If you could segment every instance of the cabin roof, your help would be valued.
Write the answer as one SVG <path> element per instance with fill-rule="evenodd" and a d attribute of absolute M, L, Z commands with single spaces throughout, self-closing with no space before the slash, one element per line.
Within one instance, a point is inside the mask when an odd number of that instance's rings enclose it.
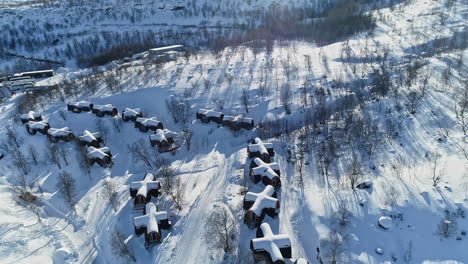
<path fill-rule="evenodd" d="M 44 121 L 29 121 L 27 124 L 29 128 L 38 129 L 43 129 L 47 126 L 49 126 L 47 125 L 49 124 Z"/>
<path fill-rule="evenodd" d="M 158 212 L 155 204 L 150 202 L 150 203 L 146 204 L 146 214 L 141 216 L 134 217 L 134 223 L 135 227 L 146 227 L 147 231 L 147 233 L 156 232 L 160 233 L 159 232 L 158 222 L 159 222 L 168 218 L 167 216 L 167 212 L 166 211 L 162 211 Z"/>
<path fill-rule="evenodd" d="M 160 189 L 160 182 L 155 180 L 155 176 L 151 173 L 147 173 L 142 181 L 138 181 L 130 183 L 130 189 L 136 189 L 138 190 L 137 195 L 141 195 L 145 197 L 147 196 L 149 190 L 156 190 Z"/>
<path fill-rule="evenodd" d="M 258 137 L 254 139 L 254 142 L 256 143 L 248 145 L 248 148 L 250 152 L 258 152 L 262 154 L 268 154 L 268 148 L 273 148 L 273 144 L 271 143 L 265 143 Z"/>
<path fill-rule="evenodd" d="M 271 163 L 265 163 L 264 161 L 257 157 L 258 158 L 254 158 L 252 162 L 254 162 L 259 167 L 268 167 L 274 170 L 280 170 L 279 164 L 275 162 Z"/>
<path fill-rule="evenodd" d="M 150 51 L 155 52 L 157 52 L 169 50 L 179 48 L 185 47 L 182 45 L 170 45 L 172 46 L 167 46 L 155 48 L 150 49 Z"/>
<path fill-rule="evenodd" d="M 30 119 L 36 119 L 42 116 L 41 115 L 40 113 L 37 113 L 33 111 L 30 111 L 26 114 L 22 114 L 20 117 L 20 118 L 25 120 Z"/>
<path fill-rule="evenodd" d="M 95 132 L 93 133 L 85 129 L 82 136 L 79 136 L 79 140 L 85 142 L 90 143 L 100 138 L 100 134 L 99 132 Z"/>
<path fill-rule="evenodd" d="M 94 159 L 93 158 L 103 159 L 108 156 L 110 156 L 106 153 L 109 153 L 109 149 L 108 147 L 96 148 L 92 146 L 91 146 L 87 148 L 88 154 L 87 152 L 88 158 Z"/>
<path fill-rule="evenodd" d="M 114 108 L 112 104 L 108 104 L 104 105 L 95 105 L 94 104 L 93 109 L 104 111 L 113 111 Z"/>
<path fill-rule="evenodd" d="M 157 129 L 155 133 L 155 134 L 150 135 L 150 139 L 153 141 L 157 141 L 161 142 L 163 141 L 167 141 L 164 131 L 160 129 Z"/>
<path fill-rule="evenodd" d="M 147 118 L 140 117 L 136 119 L 136 123 L 137 122 L 145 126 L 158 126 L 161 122 L 156 119 L 158 118 L 154 117 Z"/>
<path fill-rule="evenodd" d="M 264 222 L 260 227 L 263 233 L 263 237 L 259 238 L 252 239 L 253 248 L 257 250 L 260 249 L 267 251 L 270 255 L 273 262 L 280 260 L 284 260 L 284 259 L 281 253 L 280 248 L 285 248 L 291 246 L 291 241 L 289 236 L 285 234 L 274 235 L 269 224 Z"/>
<path fill-rule="evenodd" d="M 270 185 L 267 185 L 263 191 L 259 193 L 247 192 L 245 196 L 245 200 L 250 201 L 255 201 L 251 208 L 249 210 L 254 212 L 256 215 L 260 215 L 265 208 L 276 208 L 278 200 L 278 199 L 272 197 L 275 192 L 274 187 Z"/>
<path fill-rule="evenodd" d="M 68 104 L 74 106 L 79 107 L 89 107 L 91 104 L 91 102 L 85 101 L 79 101 L 77 102 L 71 102 Z"/>
<path fill-rule="evenodd" d="M 134 117 L 140 115 L 141 115 L 142 112 L 140 108 L 130 109 L 132 108 L 124 108 L 123 112 L 124 116 Z"/>
<path fill-rule="evenodd" d="M 197 112 L 197 113 L 205 115 L 208 117 L 220 117 L 224 114 L 223 113 L 215 111 L 212 109 L 199 109 Z"/>
<path fill-rule="evenodd" d="M 70 128 L 66 127 L 65 127 L 61 128 L 51 128 L 46 132 L 50 135 L 55 136 L 66 136 L 73 132 L 71 132 Z"/>

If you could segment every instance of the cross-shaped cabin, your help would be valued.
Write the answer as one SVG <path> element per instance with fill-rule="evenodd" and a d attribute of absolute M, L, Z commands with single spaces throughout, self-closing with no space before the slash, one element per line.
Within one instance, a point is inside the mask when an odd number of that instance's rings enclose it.
<path fill-rule="evenodd" d="M 253 158 L 257 157 L 261 159 L 265 162 L 271 162 L 271 157 L 274 156 L 273 144 L 271 143 L 264 143 L 260 138 L 256 137 L 252 142 L 252 143 L 248 145 L 247 149 L 249 157 L 249 158 Z"/>
<path fill-rule="evenodd" d="M 158 211 L 156 205 L 153 203 L 147 203 L 144 210 L 144 215 L 140 216 L 134 217 L 134 226 L 136 235 L 140 236 L 145 233 L 145 246 L 154 243 L 160 243 L 162 237 L 160 229 L 166 230 L 171 228 L 171 224 L 168 219 L 168 215 L 166 211 Z"/>
<path fill-rule="evenodd" d="M 134 209 L 140 209 L 144 208 L 144 205 L 151 201 L 151 196 L 158 197 L 160 194 L 159 190 L 161 189 L 160 183 L 152 173 L 146 173 L 142 181 L 138 181 L 130 183 L 130 195 L 134 200 Z"/>
<path fill-rule="evenodd" d="M 76 138 L 75 137 L 71 130 L 67 127 L 62 127 L 64 128 L 52 128 L 48 129 L 47 134 L 48 140 L 54 143 L 60 142 L 58 141 L 62 140 L 68 142 L 69 142 Z"/>
<path fill-rule="evenodd" d="M 158 121 L 156 117 L 153 117 L 147 118 L 140 117 L 136 119 L 135 124 L 135 128 L 139 128 L 139 130 L 143 132 L 148 132 L 146 131 L 151 130 L 155 131 L 158 129 L 163 129 L 163 124 L 159 121 Z"/>
<path fill-rule="evenodd" d="M 40 113 L 37 113 L 33 111 L 31 111 L 26 114 L 24 114 L 20 115 L 20 117 L 22 124 L 24 124 L 30 121 L 42 121 L 42 117 Z"/>
<path fill-rule="evenodd" d="M 125 121 L 131 121 L 135 122 L 137 118 L 142 117 L 143 117 L 142 110 L 139 108 L 132 109 L 130 108 L 124 108 L 122 112 L 122 120 Z"/>
<path fill-rule="evenodd" d="M 276 188 L 282 187 L 281 186 L 280 171 L 279 166 L 276 162 L 274 163 L 266 163 L 259 158 L 254 158 L 251 163 L 250 168 L 250 176 L 253 182 L 256 184 L 260 181 L 265 185 L 272 185 Z"/>
<path fill-rule="evenodd" d="M 204 123 L 214 122 L 218 124 L 222 124 L 224 116 L 224 114 L 220 112 L 217 112 L 211 109 L 212 110 L 203 109 L 199 109 L 196 114 L 197 119 L 199 119 Z"/>
<path fill-rule="evenodd" d="M 161 152 L 166 152 L 170 150 L 174 143 L 175 133 L 166 129 L 162 130 L 163 129 L 157 129 L 155 133 L 156 134 L 150 135 L 150 143 L 153 148 L 156 144 L 158 147 L 158 151 Z"/>
<path fill-rule="evenodd" d="M 118 115 L 118 110 L 110 104 L 105 104 L 107 105 L 94 105 L 92 111 L 96 116 L 100 117 L 104 117 L 104 115 L 107 115 L 114 116 Z"/>
<path fill-rule="evenodd" d="M 263 222 L 257 230 L 256 235 L 257 238 L 251 240 L 250 247 L 256 260 L 265 259 L 271 263 L 278 264 L 285 263 L 285 259 L 292 257 L 291 241 L 289 236 L 285 234 L 274 235 L 269 224 Z"/>
<path fill-rule="evenodd" d="M 108 147 L 97 148 L 92 146 L 89 146 L 87 150 L 87 156 L 90 163 L 92 166 L 94 163 L 98 163 L 101 167 L 105 167 L 111 164 L 112 162 L 112 155 Z"/>
<path fill-rule="evenodd" d="M 273 186 L 267 185 L 263 191 L 259 193 L 247 192 L 244 198 L 243 208 L 247 211 L 244 216 L 244 223 L 251 227 L 258 227 L 261 223 L 266 213 L 271 217 L 275 217 L 279 213 L 280 207 L 280 203 L 277 198 L 276 192 Z"/>
<path fill-rule="evenodd" d="M 103 140 L 100 133 L 99 132 L 95 132 L 93 133 L 87 130 L 84 130 L 83 135 L 79 136 L 79 141 L 82 145 L 91 146 L 98 148 L 100 147 L 100 143 L 103 143 Z"/>
<path fill-rule="evenodd" d="M 86 112 L 92 111 L 93 107 L 93 104 L 87 101 L 81 101 L 77 102 L 71 102 L 67 104 L 67 109 L 70 111 L 77 113 L 79 113 L 83 111 L 88 111 Z"/>
<path fill-rule="evenodd" d="M 29 121 L 26 125 L 26 129 L 29 134 L 34 135 L 38 132 L 45 135 L 50 128 L 50 126 L 47 122 L 41 121 Z"/>

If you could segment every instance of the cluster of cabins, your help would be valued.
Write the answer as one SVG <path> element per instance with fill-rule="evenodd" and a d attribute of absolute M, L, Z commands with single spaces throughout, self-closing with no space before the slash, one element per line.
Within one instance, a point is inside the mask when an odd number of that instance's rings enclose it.
<path fill-rule="evenodd" d="M 244 219 L 244 223 L 250 228 L 257 228 L 256 234 L 256 238 L 250 241 L 250 247 L 256 261 L 266 261 L 270 263 L 285 263 L 285 259 L 292 258 L 291 238 L 285 234 L 274 235 L 268 223 L 262 223 L 265 216 L 276 217 L 280 211 L 280 202 L 277 197 L 277 190 L 281 188 L 280 169 L 278 163 L 272 161 L 275 154 L 272 143 L 266 143 L 257 137 L 248 145 L 247 150 L 248 155 L 251 160 L 249 171 L 249 175 L 253 183 L 257 183 L 262 182 L 265 187 L 260 193 L 251 192 L 247 192 L 244 197 L 243 208 L 245 210 Z M 308 263 L 305 259 L 298 259 L 293 263 Z"/>
<path fill-rule="evenodd" d="M 156 198 L 160 196 L 160 192 L 161 184 L 152 173 L 146 173 L 142 180 L 133 182 L 130 185 L 130 195 L 134 202 L 134 210 L 143 211 L 142 215 L 134 217 L 134 225 L 135 233 L 138 237 L 144 234 L 145 241 L 145 245 L 148 246 L 154 243 L 160 243 L 162 238 L 161 230 L 166 230 L 171 228 L 171 223 L 168 218 L 168 213 L 165 211 L 159 211 L 156 205 L 151 202 L 152 197 Z"/>
<path fill-rule="evenodd" d="M 87 147 L 87 157 L 91 165 L 97 163 L 102 167 L 106 167 L 112 165 L 112 155 L 108 147 L 100 146 L 103 142 L 101 135 L 97 132 L 91 132 L 87 130 L 84 130 L 82 135 L 76 136 L 69 127 L 56 128 L 52 128 L 48 122 L 44 121 L 41 114 L 31 111 L 28 113 L 20 116 L 21 122 L 26 125 L 26 129 L 29 134 L 34 135 L 40 133 L 47 136 L 48 140 L 53 143 L 57 143 L 61 141 L 68 142 L 76 140 L 82 145 Z"/>
<path fill-rule="evenodd" d="M 254 127 L 254 122 L 252 118 L 244 117 L 240 115 L 236 116 L 232 116 L 224 115 L 223 113 L 215 111 L 211 109 L 210 110 L 204 109 L 199 109 L 196 114 L 196 118 L 200 120 L 200 121 L 204 123 L 208 123 L 213 122 L 228 128 L 234 131 L 238 131 L 241 129 L 252 130 Z"/>
<path fill-rule="evenodd" d="M 124 108 L 121 113 L 122 120 L 126 122 L 134 122 L 134 126 L 142 132 L 146 133 L 149 131 L 154 131 L 154 135 L 150 135 L 149 139 L 152 147 L 157 146 L 160 153 L 175 150 L 180 146 L 176 144 L 176 139 L 178 134 L 164 128 L 163 123 L 159 121 L 156 117 L 143 117 L 143 111 L 139 108 Z M 93 113 L 99 117 L 103 117 L 107 115 L 114 117 L 119 114 L 118 110 L 110 104 L 102 105 L 95 105 L 86 101 L 69 103 L 67 107 L 69 111 L 77 113 L 84 111 Z"/>

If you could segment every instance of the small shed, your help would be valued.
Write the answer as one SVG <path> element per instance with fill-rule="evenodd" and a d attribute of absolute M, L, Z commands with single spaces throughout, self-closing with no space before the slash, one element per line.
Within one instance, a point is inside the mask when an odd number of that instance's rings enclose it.
<path fill-rule="evenodd" d="M 122 120 L 126 121 L 131 121 L 135 122 L 137 118 L 142 117 L 143 117 L 142 110 L 139 108 L 132 109 L 130 108 L 124 108 L 122 112 Z"/>
<path fill-rule="evenodd" d="M 264 143 L 260 138 L 256 137 L 252 142 L 252 143 L 248 145 L 247 150 L 249 157 L 249 158 L 253 158 L 257 157 L 261 159 L 265 162 L 271 162 L 271 157 L 274 156 L 273 144 L 271 143 Z"/>
<path fill-rule="evenodd" d="M 257 230 L 256 235 L 257 238 L 250 240 L 250 247 L 254 256 L 254 259 L 259 260 L 266 260 L 272 263 L 277 264 L 281 264 L 285 263 L 285 259 L 292 258 L 292 253 L 291 240 L 289 236 L 285 234 L 274 235 L 269 224 L 263 222 Z"/>
<path fill-rule="evenodd" d="M 62 140 L 66 142 L 69 142 L 76 138 L 75 137 L 71 130 L 67 127 L 62 127 L 64 128 L 50 128 L 47 132 L 47 136 L 49 140 L 50 141 L 56 143 Z"/>
<path fill-rule="evenodd" d="M 112 106 L 114 105 L 108 104 L 104 105 L 94 105 L 92 111 L 96 116 L 100 117 L 104 117 L 104 115 L 117 116 L 118 114 L 118 109 Z"/>
<path fill-rule="evenodd" d="M 145 204 L 151 201 L 151 196 L 156 197 L 160 195 L 160 191 L 161 186 L 159 181 L 157 181 L 155 176 L 151 173 L 146 173 L 142 181 L 138 181 L 130 183 L 130 195 L 134 200 L 134 209 L 143 209 Z"/>
<path fill-rule="evenodd" d="M 138 237 L 145 233 L 145 247 L 153 243 L 161 243 L 162 235 L 160 230 L 164 229 L 165 230 L 171 228 L 171 223 L 168 218 L 168 215 L 166 211 L 159 211 L 154 203 L 149 203 L 145 205 L 144 215 L 140 216 L 134 217 L 134 223 L 135 233 Z"/>
<path fill-rule="evenodd" d="M 50 125 L 46 122 L 42 121 L 29 121 L 26 125 L 26 129 L 29 134 L 34 135 L 38 132 L 44 135 L 48 133 L 46 132 L 50 129 Z"/>
<path fill-rule="evenodd" d="M 267 185 L 263 191 L 259 193 L 247 192 L 244 198 L 243 209 L 247 210 L 244 216 L 244 223 L 248 225 L 251 228 L 258 227 L 261 223 L 266 214 L 271 217 L 275 217 L 279 213 L 280 209 L 280 203 L 277 197 L 276 192 L 273 186 Z"/>
<path fill-rule="evenodd" d="M 203 109 L 199 109 L 196 114 L 197 119 L 199 119 L 204 123 L 214 122 L 218 124 L 222 124 L 224 116 L 224 114 L 220 112 L 215 111 L 211 109 L 212 110 Z"/>
<path fill-rule="evenodd" d="M 136 119 L 135 124 L 135 128 L 140 128 L 138 129 L 142 132 L 148 132 L 146 131 L 151 130 L 155 131 L 158 129 L 163 129 L 163 124 L 155 117 L 153 117 L 147 118 L 140 117 Z"/>
<path fill-rule="evenodd" d="M 102 167 L 106 167 L 112 164 L 112 155 L 108 147 L 97 148 L 92 146 L 89 146 L 87 150 L 87 156 L 90 163 L 92 166 L 95 162 L 96 163 Z"/>
<path fill-rule="evenodd" d="M 98 132 L 94 132 L 94 133 L 87 130 L 84 130 L 83 134 L 78 138 L 79 141 L 82 145 L 91 146 L 98 148 L 99 148 L 101 143 L 103 143 L 103 140 L 101 134 Z"/>
<path fill-rule="evenodd" d="M 26 114 L 22 114 L 20 117 L 22 123 L 24 124 L 30 121 L 42 121 L 42 117 L 40 113 L 37 113 L 33 111 L 31 111 Z"/>
<path fill-rule="evenodd" d="M 90 112 L 88 111 L 92 111 L 94 105 L 91 103 L 87 101 L 80 101 L 78 102 L 71 102 L 67 104 L 67 107 L 68 111 L 73 111 L 71 112 L 79 113 L 83 111 Z"/>

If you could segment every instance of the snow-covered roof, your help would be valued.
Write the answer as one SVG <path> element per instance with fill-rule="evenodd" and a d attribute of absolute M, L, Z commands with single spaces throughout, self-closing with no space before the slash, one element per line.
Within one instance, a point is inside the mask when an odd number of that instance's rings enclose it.
<path fill-rule="evenodd" d="M 73 132 L 71 132 L 70 128 L 66 127 L 62 127 L 64 128 L 51 128 L 46 132 L 50 135 L 58 137 L 59 136 L 66 136 Z"/>
<path fill-rule="evenodd" d="M 145 215 L 134 217 L 134 223 L 135 227 L 139 228 L 140 227 L 146 227 L 147 231 L 147 233 L 156 232 L 160 233 L 159 232 L 158 222 L 167 219 L 167 213 L 166 211 L 162 211 L 158 212 L 155 204 L 150 202 L 151 203 L 146 204 L 146 215 Z"/>
<path fill-rule="evenodd" d="M 103 111 L 109 111 L 109 112 L 113 111 L 114 107 L 112 106 L 114 105 L 108 104 L 104 105 L 95 105 L 94 104 L 93 109 Z"/>
<path fill-rule="evenodd" d="M 258 137 L 254 139 L 255 144 L 252 144 L 248 145 L 248 148 L 250 152 L 258 152 L 262 154 L 268 154 L 268 148 L 273 148 L 273 144 L 271 143 L 265 143 Z"/>
<path fill-rule="evenodd" d="M 160 129 L 157 129 L 155 133 L 156 134 L 150 135 L 150 140 L 155 141 L 160 141 L 158 142 L 167 141 L 164 131 Z"/>
<path fill-rule="evenodd" d="M 93 133 L 87 130 L 84 130 L 83 135 L 79 137 L 79 140 L 85 142 L 90 143 L 100 138 L 100 134 L 99 132 L 95 132 Z"/>
<path fill-rule="evenodd" d="M 263 238 L 258 238 L 252 239 L 253 248 L 257 250 L 259 249 L 267 251 L 270 255 L 273 262 L 280 260 L 284 260 L 284 259 L 281 253 L 280 248 L 285 248 L 291 246 L 291 241 L 289 236 L 285 234 L 274 235 L 269 224 L 264 222 L 260 227 L 263 233 Z"/>
<path fill-rule="evenodd" d="M 155 180 L 154 174 L 148 173 L 144 176 L 146 177 L 141 181 L 132 182 L 130 185 L 130 189 L 137 190 L 138 190 L 137 195 L 141 195 L 145 197 L 147 196 L 149 190 L 158 190 L 160 187 L 160 182 Z"/>
<path fill-rule="evenodd" d="M 22 114 L 20 117 L 21 119 L 26 120 L 32 119 L 33 120 L 37 119 L 41 117 L 40 113 L 35 113 L 34 111 L 30 111 L 26 114 Z"/>
<path fill-rule="evenodd" d="M 167 46 L 163 47 L 155 48 L 150 49 L 150 51 L 155 52 L 160 52 L 169 50 L 176 49 L 184 47 L 183 45 L 174 45 L 170 46 Z"/>
<path fill-rule="evenodd" d="M 156 119 L 158 118 L 154 117 L 147 118 L 140 117 L 136 119 L 136 123 L 137 122 L 145 126 L 158 126 L 161 122 Z"/>
<path fill-rule="evenodd" d="M 268 167 L 276 171 L 280 171 L 279 164 L 275 162 L 271 163 L 266 163 L 262 160 L 259 158 L 255 158 L 254 157 L 253 162 L 257 164 L 257 167 Z"/>
<path fill-rule="evenodd" d="M 47 125 L 49 124 L 44 121 L 29 121 L 27 124 L 28 127 L 32 129 L 43 129 L 47 126 L 49 126 Z"/>
<path fill-rule="evenodd" d="M 247 192 L 245 196 L 245 200 L 250 201 L 255 201 L 251 208 L 249 210 L 254 212 L 256 215 L 260 215 L 264 208 L 272 208 L 279 209 L 278 199 L 277 199 L 271 196 L 275 193 L 274 187 L 270 185 L 267 185 L 263 191 L 259 193 Z"/>
<path fill-rule="evenodd" d="M 88 154 L 87 152 L 88 158 L 92 159 L 94 158 L 103 159 L 108 156 L 110 155 L 106 154 L 110 152 L 110 151 L 108 147 L 96 148 L 92 146 L 91 146 L 87 148 Z"/>
<path fill-rule="evenodd" d="M 223 118 L 224 121 L 238 121 L 236 119 L 238 118 L 235 116 L 226 116 L 226 114 Z"/>
<path fill-rule="evenodd" d="M 264 163 L 263 165 L 253 168 L 252 169 L 254 175 L 266 176 L 267 177 L 270 179 L 272 179 L 279 176 L 268 164 Z"/>
<path fill-rule="evenodd" d="M 378 221 L 379 226 L 386 230 L 391 228 L 392 226 L 392 218 L 388 216 L 381 216 Z"/>
<path fill-rule="evenodd" d="M 76 102 L 71 102 L 68 104 L 74 106 L 79 107 L 88 107 L 93 103 L 86 101 L 80 101 Z"/>
<path fill-rule="evenodd" d="M 244 117 L 242 117 L 241 120 L 241 122 L 251 123 L 253 120 L 252 118 Z"/>
<path fill-rule="evenodd" d="M 137 117 L 135 116 L 141 115 L 142 112 L 140 108 L 130 109 L 132 108 L 125 108 L 123 111 L 124 116 L 133 117 Z"/>
<path fill-rule="evenodd" d="M 197 112 L 197 113 L 202 114 L 208 117 L 220 117 L 224 114 L 223 113 L 215 111 L 212 109 L 199 109 Z"/>

